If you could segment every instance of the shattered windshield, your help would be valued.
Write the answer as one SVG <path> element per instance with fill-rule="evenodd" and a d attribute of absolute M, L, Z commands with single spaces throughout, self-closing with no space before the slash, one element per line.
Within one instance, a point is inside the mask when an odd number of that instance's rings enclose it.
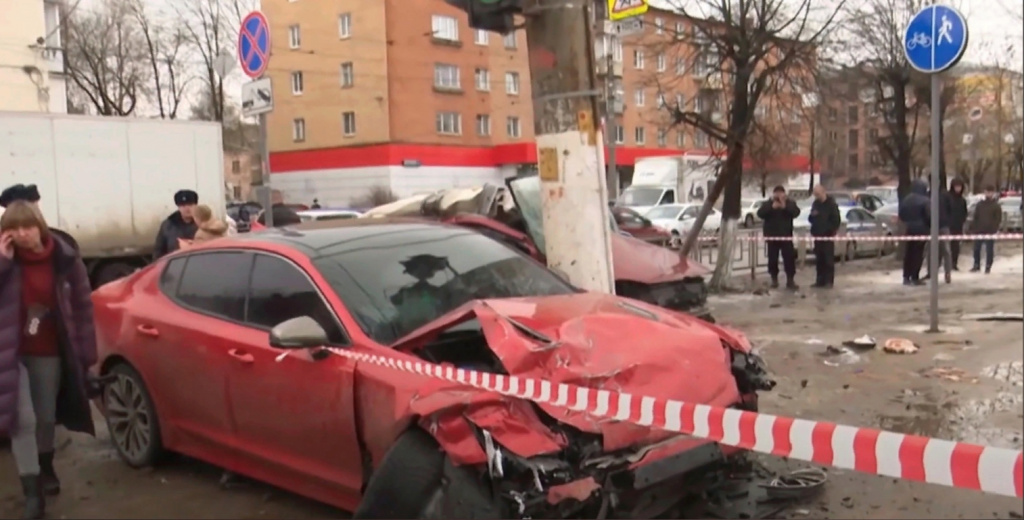
<path fill-rule="evenodd" d="M 347 242 L 341 252 L 324 254 L 313 262 L 366 334 L 381 344 L 389 344 L 471 300 L 566 294 L 574 292 L 573 288 L 542 266 L 494 240 L 472 231 L 445 227 L 427 227 L 413 233 L 383 233 Z"/>
<path fill-rule="evenodd" d="M 617 204 L 623 206 L 653 206 L 659 203 L 665 190 L 664 188 L 650 187 L 628 187 L 620 196 Z"/>

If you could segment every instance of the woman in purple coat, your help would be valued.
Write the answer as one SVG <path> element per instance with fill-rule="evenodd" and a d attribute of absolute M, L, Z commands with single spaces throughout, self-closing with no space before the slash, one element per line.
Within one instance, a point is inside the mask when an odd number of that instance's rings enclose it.
<path fill-rule="evenodd" d="M 55 426 L 62 423 L 68 430 L 94 434 L 89 399 L 87 369 L 96 362 L 96 345 L 90 287 L 84 264 L 75 249 L 58 235 L 51 232 L 38 208 L 29 202 L 20 200 L 9 204 L 0 219 L 0 435 L 11 437 L 11 447 L 26 499 L 23 519 L 43 518 L 46 496 L 60 493 L 60 484 L 53 467 Z"/>

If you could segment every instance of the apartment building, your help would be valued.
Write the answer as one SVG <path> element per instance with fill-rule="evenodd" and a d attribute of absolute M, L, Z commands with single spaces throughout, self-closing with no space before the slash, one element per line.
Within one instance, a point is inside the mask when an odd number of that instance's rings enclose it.
<path fill-rule="evenodd" d="M 67 96 L 60 36 L 61 13 L 64 3 L 60 0 L 0 0 L 0 10 L 3 20 L 0 32 L 0 110 L 67 113 Z"/>
<path fill-rule="evenodd" d="M 275 110 L 269 117 L 269 143 L 274 186 L 302 201 L 317 196 L 324 204 L 344 204 L 375 186 L 387 186 L 400 196 L 447 187 L 472 186 L 501 180 L 534 169 L 536 161 L 526 39 L 523 30 L 507 36 L 471 30 L 464 13 L 440 0 L 265 0 L 262 7 L 271 25 L 273 50 L 268 73 L 275 87 Z M 650 9 L 641 33 L 621 38 L 603 37 L 596 44 L 599 78 L 621 93 L 608 131 L 616 142 L 618 166 L 628 175 L 638 157 L 711 150 L 707 136 L 690 129 L 670 129 L 664 104 L 669 100 L 724 118 L 721 76 L 715 55 L 695 61 L 695 50 L 679 35 L 693 35 L 690 21 L 668 11 Z"/>

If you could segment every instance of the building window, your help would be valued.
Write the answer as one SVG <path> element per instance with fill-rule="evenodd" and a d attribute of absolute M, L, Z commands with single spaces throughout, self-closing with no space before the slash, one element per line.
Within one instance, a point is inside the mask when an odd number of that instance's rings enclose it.
<path fill-rule="evenodd" d="M 488 69 L 477 68 L 479 69 L 475 69 L 474 76 L 475 88 L 479 91 L 490 91 L 490 77 Z"/>
<path fill-rule="evenodd" d="M 341 64 L 340 71 L 340 79 L 341 87 L 346 88 L 354 86 L 354 64 L 351 62 L 346 62 Z"/>
<path fill-rule="evenodd" d="M 686 59 L 681 57 L 676 59 L 675 69 L 676 75 L 684 75 L 686 70 Z"/>
<path fill-rule="evenodd" d="M 480 114 L 476 116 L 476 131 L 478 136 L 491 136 L 491 125 L 490 116 L 486 114 Z"/>
<path fill-rule="evenodd" d="M 521 137 L 521 128 L 520 119 L 517 117 L 508 117 L 506 123 L 506 128 L 507 136 L 511 138 L 517 138 Z"/>
<path fill-rule="evenodd" d="M 848 131 L 848 148 L 855 149 L 859 148 L 859 133 L 857 129 L 852 129 Z"/>
<path fill-rule="evenodd" d="M 870 102 L 866 104 L 866 110 L 869 117 L 878 117 L 878 106 L 876 102 Z"/>
<path fill-rule="evenodd" d="M 848 123 L 853 125 L 858 124 L 859 120 L 859 107 L 856 105 L 850 105 L 848 108 L 848 116 L 847 114 Z"/>
<path fill-rule="evenodd" d="M 489 32 L 484 30 L 476 29 L 474 35 L 474 43 L 477 45 L 485 46 L 489 44 Z"/>
<path fill-rule="evenodd" d="M 625 133 L 623 125 L 616 125 L 614 130 L 615 134 L 614 139 L 615 137 L 615 143 L 620 144 L 625 144 Z"/>
<path fill-rule="evenodd" d="M 838 112 L 836 108 L 834 107 L 828 107 L 827 112 L 827 117 L 829 121 L 834 121 L 836 120 L 838 116 Z"/>
<path fill-rule="evenodd" d="M 512 95 L 518 95 L 520 91 L 520 75 L 516 72 L 506 72 L 505 77 L 505 85 L 506 93 Z"/>
<path fill-rule="evenodd" d="M 664 95 L 664 94 L 659 92 L 656 97 L 656 101 L 658 109 L 659 108 L 664 108 L 666 105 L 666 101 Z"/>
<path fill-rule="evenodd" d="M 304 141 L 306 136 L 305 127 L 305 122 L 303 118 L 298 118 L 293 120 L 293 142 L 300 142 Z"/>
<path fill-rule="evenodd" d="M 449 64 L 435 64 L 434 79 L 434 87 L 444 89 L 460 89 L 460 76 L 458 66 Z"/>
<path fill-rule="evenodd" d="M 682 39 L 685 34 L 685 25 L 681 22 L 676 22 L 675 27 L 675 33 L 674 37 L 677 39 Z"/>
<path fill-rule="evenodd" d="M 667 130 L 659 128 L 657 132 L 657 147 L 667 147 Z"/>
<path fill-rule="evenodd" d="M 513 32 L 506 34 L 503 38 L 504 47 L 507 49 L 517 49 L 517 40 L 516 33 L 514 30 Z"/>
<path fill-rule="evenodd" d="M 459 41 L 458 28 L 458 22 L 456 18 L 447 16 L 437 15 L 432 15 L 432 35 L 435 39 L 458 42 Z"/>
<path fill-rule="evenodd" d="M 351 37 L 352 21 L 350 13 L 345 13 L 338 16 L 338 30 L 339 38 L 345 39 Z"/>
<path fill-rule="evenodd" d="M 643 51 L 639 50 L 633 50 L 634 60 L 634 67 L 637 69 L 644 69 L 644 56 Z"/>
<path fill-rule="evenodd" d="M 613 45 L 613 58 L 615 62 L 621 63 L 623 60 L 624 48 L 622 42 L 618 40 L 616 40 Z"/>
<path fill-rule="evenodd" d="M 289 49 L 296 49 L 300 48 L 301 44 L 301 36 L 300 27 L 298 24 L 289 26 L 288 30 L 289 40 Z"/>
<path fill-rule="evenodd" d="M 848 157 L 848 165 L 851 169 L 856 170 L 859 166 L 859 155 L 856 153 L 851 153 Z"/>
<path fill-rule="evenodd" d="M 681 149 L 685 148 L 685 134 L 682 130 L 678 130 L 676 134 L 676 147 Z"/>
<path fill-rule="evenodd" d="M 686 103 L 685 96 L 681 93 L 676 93 L 676 106 L 679 111 L 685 111 Z"/>
<path fill-rule="evenodd" d="M 436 130 L 438 134 L 449 135 L 461 135 L 461 117 L 459 113 L 455 112 L 438 112 L 436 118 Z"/>
<path fill-rule="evenodd" d="M 667 68 L 667 60 L 664 54 L 658 54 L 656 57 L 656 64 L 658 72 L 664 72 Z"/>
<path fill-rule="evenodd" d="M 661 34 L 663 33 L 664 23 L 663 19 L 659 18 L 655 18 L 655 30 L 656 34 Z"/>
<path fill-rule="evenodd" d="M 644 106 L 645 102 L 645 93 L 643 89 L 637 89 L 635 92 L 635 106 Z"/>
<path fill-rule="evenodd" d="M 342 128 L 344 136 L 354 136 L 356 133 L 356 117 L 355 112 L 349 111 L 347 112 L 343 112 L 342 117 Z"/>
<path fill-rule="evenodd" d="M 304 89 L 303 74 L 300 70 L 291 74 L 291 86 L 293 95 L 301 95 Z"/>
<path fill-rule="evenodd" d="M 635 143 L 642 146 L 645 142 L 645 128 L 641 126 L 635 127 L 635 133 L 634 137 L 635 139 Z"/>
<path fill-rule="evenodd" d="M 869 138 L 872 142 L 876 142 L 879 138 L 879 130 L 876 128 L 872 128 L 868 130 Z"/>
<path fill-rule="evenodd" d="M 241 172 L 241 164 L 240 160 L 236 159 L 232 161 L 232 165 L 231 167 L 232 173 L 237 174 Z"/>
<path fill-rule="evenodd" d="M 697 148 L 704 149 L 708 147 L 708 138 L 706 134 L 698 130 L 694 135 L 693 139 L 694 145 Z"/>

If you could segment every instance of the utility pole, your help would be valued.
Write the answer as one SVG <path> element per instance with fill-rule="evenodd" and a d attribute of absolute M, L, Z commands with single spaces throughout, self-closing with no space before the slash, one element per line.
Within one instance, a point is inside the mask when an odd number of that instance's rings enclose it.
<path fill-rule="evenodd" d="M 594 5 L 590 2 L 531 0 L 524 3 L 533 99 L 533 110 L 541 188 L 546 255 L 549 266 L 566 273 L 572 283 L 584 289 L 609 293 L 614 293 L 614 277 L 612 272 L 610 215 L 604 165 L 603 140 L 598 122 L 598 99 L 600 94 L 595 75 L 594 30 Z"/>
<path fill-rule="evenodd" d="M 604 94 L 605 102 L 605 122 L 604 129 L 607 152 L 607 172 L 606 183 L 610 200 L 617 199 L 619 191 L 619 175 L 617 167 L 617 142 L 618 116 L 616 102 L 618 98 L 615 69 L 615 52 L 618 42 L 617 35 L 612 31 L 604 31 L 606 50 L 605 90 Z"/>

